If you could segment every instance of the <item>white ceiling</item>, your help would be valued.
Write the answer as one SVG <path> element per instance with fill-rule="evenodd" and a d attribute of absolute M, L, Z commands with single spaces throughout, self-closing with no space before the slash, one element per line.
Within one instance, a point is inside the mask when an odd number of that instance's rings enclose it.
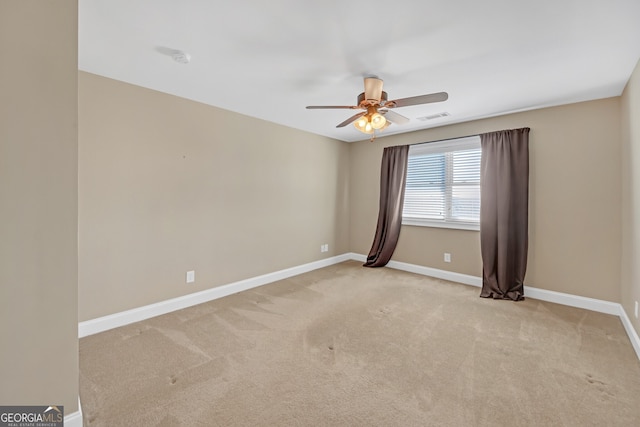
<path fill-rule="evenodd" d="M 305 105 L 355 105 L 357 95 L 363 91 L 363 75 L 376 75 L 384 80 L 384 90 L 394 99 L 443 91 L 450 93 L 448 102 L 400 108 L 393 110 L 412 119 L 408 124 L 386 128 L 382 134 L 393 134 L 523 110 L 620 95 L 640 56 L 640 0 L 452 0 L 448 1 L 410 0 L 327 0 L 319 1 L 297 0 L 79 0 L 79 66 L 81 70 L 183 97 L 276 123 L 345 141 L 369 139 L 351 125 L 337 130 L 335 126 L 356 112 L 349 110 L 306 110 Z M 172 49 L 182 50 L 192 55 L 190 64 L 175 63 L 166 52 Z M 452 116 L 425 122 L 415 118 L 444 112 Z"/>

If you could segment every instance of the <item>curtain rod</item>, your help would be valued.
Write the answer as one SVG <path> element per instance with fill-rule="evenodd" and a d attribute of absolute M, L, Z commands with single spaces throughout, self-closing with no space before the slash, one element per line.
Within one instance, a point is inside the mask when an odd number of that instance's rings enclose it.
<path fill-rule="evenodd" d="M 409 146 L 426 144 L 438 142 L 442 142 L 452 140 L 459 139 L 468 138 L 476 136 L 480 136 L 482 134 L 473 134 L 471 135 L 461 136 L 435 140 L 433 141 L 420 142 L 416 143 L 408 144 Z"/>
<path fill-rule="evenodd" d="M 516 130 L 530 130 L 530 128 L 528 127 L 523 127 L 521 128 L 507 129 L 499 131 L 487 132 L 480 133 L 478 134 L 474 134 L 463 136 L 440 139 L 432 141 L 420 142 L 419 143 L 407 144 L 409 146 L 426 144 L 431 143 L 448 141 L 450 140 L 468 138 L 478 136 L 489 133 L 505 131 Z"/>

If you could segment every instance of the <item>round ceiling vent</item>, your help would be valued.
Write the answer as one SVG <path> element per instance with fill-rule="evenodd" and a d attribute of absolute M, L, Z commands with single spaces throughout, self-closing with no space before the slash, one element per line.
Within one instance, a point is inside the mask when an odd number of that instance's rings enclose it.
<path fill-rule="evenodd" d="M 182 64 L 186 64 L 190 62 L 191 57 L 188 53 L 181 51 L 174 51 L 171 55 L 174 61 L 175 61 Z"/>

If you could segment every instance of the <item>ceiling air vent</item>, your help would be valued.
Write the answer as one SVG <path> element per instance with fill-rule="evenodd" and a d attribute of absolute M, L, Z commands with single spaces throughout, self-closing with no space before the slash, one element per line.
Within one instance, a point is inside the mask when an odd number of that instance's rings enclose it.
<path fill-rule="evenodd" d="M 439 113 L 427 116 L 419 117 L 416 119 L 422 121 L 427 121 L 450 116 L 450 113 L 446 112 L 441 112 L 443 113 Z"/>

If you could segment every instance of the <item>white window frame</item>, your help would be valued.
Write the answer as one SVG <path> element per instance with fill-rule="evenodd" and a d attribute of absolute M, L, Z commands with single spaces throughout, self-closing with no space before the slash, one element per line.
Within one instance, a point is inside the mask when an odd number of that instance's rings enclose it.
<path fill-rule="evenodd" d="M 465 221 L 455 220 L 450 217 L 451 206 L 452 182 L 451 164 L 448 160 L 445 167 L 445 185 L 446 189 L 445 198 L 445 218 L 441 220 L 433 219 L 413 218 L 405 217 L 403 211 L 402 225 L 447 228 L 479 231 L 480 227 L 479 220 L 469 222 Z M 478 134 L 475 136 L 465 137 L 447 140 L 412 145 L 409 150 L 409 157 L 413 156 L 429 154 L 439 154 L 472 149 L 480 149 L 480 138 Z"/>

